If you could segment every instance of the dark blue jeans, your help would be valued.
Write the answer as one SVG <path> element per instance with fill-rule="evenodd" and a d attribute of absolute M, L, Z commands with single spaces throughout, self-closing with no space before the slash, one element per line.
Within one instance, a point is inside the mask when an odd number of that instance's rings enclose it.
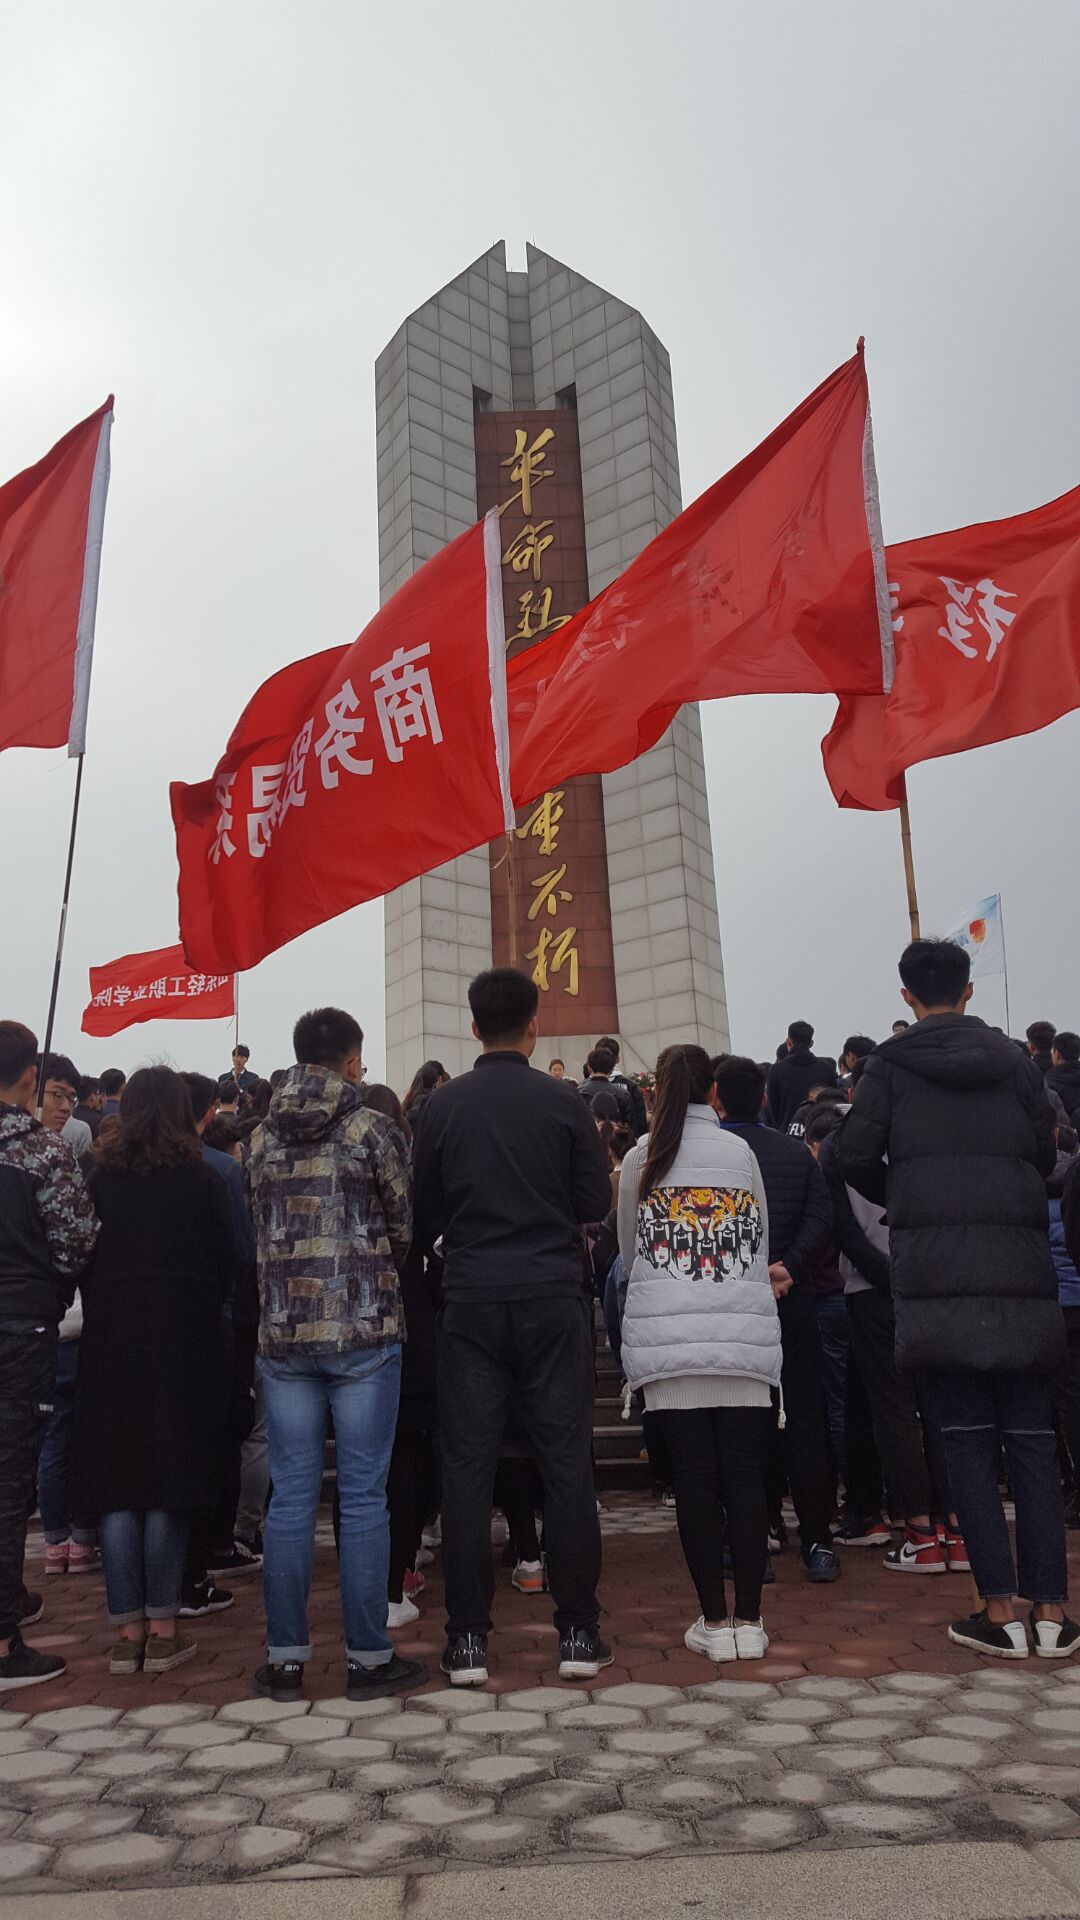
<path fill-rule="evenodd" d="M 978 1590 L 983 1599 L 1021 1595 L 1035 1604 L 1064 1604 L 1068 1594 L 1062 1490 L 1053 1425 L 1050 1381 L 1042 1375 L 956 1371 L 927 1375 L 945 1448 L 950 1490 Z M 998 1439 L 1005 1447 L 1015 1502 L 1017 1562 L 1015 1567 L 995 1471 Z"/>
<path fill-rule="evenodd" d="M 79 1340 L 60 1341 L 58 1348 L 52 1412 L 40 1454 L 37 1480 L 38 1502 L 44 1536 L 47 1543 L 54 1544 L 71 1539 L 80 1543 L 94 1542 L 98 1536 L 94 1527 L 73 1517 L 68 1500 L 68 1483 L 79 1350 Z"/>
<path fill-rule="evenodd" d="M 188 1514 L 152 1510 L 144 1512 L 116 1511 L 101 1515 L 100 1541 L 110 1619 L 116 1626 L 135 1623 L 145 1617 L 150 1620 L 174 1617 L 179 1606 L 188 1531 Z"/>

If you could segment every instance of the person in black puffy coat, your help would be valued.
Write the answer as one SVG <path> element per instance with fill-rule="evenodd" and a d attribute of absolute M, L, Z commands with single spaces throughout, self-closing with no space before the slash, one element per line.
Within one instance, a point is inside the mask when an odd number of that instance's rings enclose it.
<path fill-rule="evenodd" d="M 1080 1630 L 1063 1615 L 1067 1589 L 1063 1506 L 1051 1412 L 1050 1380 L 1065 1355 L 1064 1330 L 1049 1242 L 1045 1178 L 1056 1160 L 1051 1111 L 1039 1070 L 1004 1037 L 964 1012 L 971 995 L 969 955 L 952 941 L 919 940 L 900 956 L 902 995 L 916 1015 L 916 1026 L 883 1044 L 868 1063 L 835 1146 L 843 1178 L 860 1193 L 887 1206 L 899 1369 L 927 1374 L 945 1444 L 950 1486 L 984 1610 L 950 1626 L 950 1639 L 1000 1658 L 1026 1658 L 1030 1645 L 1012 1598 L 1019 1591 L 1031 1603 L 1035 1652 L 1057 1658 L 1080 1649 Z M 1018 1580 L 994 1472 L 999 1437 L 1008 1455 L 1017 1515 Z"/>

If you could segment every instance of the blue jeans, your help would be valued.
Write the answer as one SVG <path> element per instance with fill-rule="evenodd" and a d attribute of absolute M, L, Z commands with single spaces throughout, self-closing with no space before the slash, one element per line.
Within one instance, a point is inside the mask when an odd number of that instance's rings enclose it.
<path fill-rule="evenodd" d="M 983 1599 L 1022 1596 L 1034 1604 L 1064 1604 L 1068 1592 L 1062 1491 L 1052 1419 L 1050 1381 L 1039 1375 L 957 1371 L 926 1375 L 944 1444 L 950 1490 L 978 1590 Z M 1015 1568 L 996 1475 L 997 1441 L 1003 1441 L 1015 1500 L 1017 1560 Z"/>
<path fill-rule="evenodd" d="M 846 1487 L 847 1481 L 845 1442 L 845 1398 L 848 1357 L 848 1322 L 844 1295 L 839 1293 L 817 1295 L 815 1303 L 822 1349 L 822 1378 L 826 1407 L 826 1415 L 834 1464 Z"/>
<path fill-rule="evenodd" d="M 74 1404 L 79 1354 L 79 1340 L 59 1342 L 52 1411 L 39 1459 L 37 1478 L 38 1504 L 46 1543 L 55 1544 L 72 1539 L 80 1543 L 92 1543 L 97 1537 L 94 1527 L 73 1522 L 68 1499 L 68 1478 L 73 1429 Z"/>
<path fill-rule="evenodd" d="M 339 1574 L 348 1659 L 369 1667 L 384 1664 L 393 1657 L 393 1645 L 386 1631 L 389 1556 L 389 1532 L 386 1485 L 398 1409 L 402 1350 L 396 1342 L 376 1350 L 335 1353 L 297 1351 L 259 1359 L 267 1416 L 272 1496 L 265 1526 L 262 1580 L 270 1662 L 307 1661 L 313 1652 L 308 1633 L 307 1604 L 313 1570 L 315 1526 L 321 1491 L 328 1413 L 333 1421 L 341 1521 Z"/>
<path fill-rule="evenodd" d="M 100 1542 L 110 1620 L 116 1626 L 174 1616 L 179 1608 L 188 1532 L 188 1514 L 153 1510 L 142 1512 L 117 1510 L 100 1516 Z"/>

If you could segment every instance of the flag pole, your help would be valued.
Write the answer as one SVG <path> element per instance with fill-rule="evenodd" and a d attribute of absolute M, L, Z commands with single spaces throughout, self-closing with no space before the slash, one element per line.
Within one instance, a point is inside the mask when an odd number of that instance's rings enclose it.
<path fill-rule="evenodd" d="M 911 940 L 920 939 L 920 919 L 912 847 L 911 829 L 906 777 L 902 775 L 899 782 L 900 800 L 899 804 L 901 837 Z"/>
<path fill-rule="evenodd" d="M 516 968 L 518 962 L 517 909 L 517 894 L 515 864 L 515 835 L 510 832 L 507 837 L 508 918 L 509 928 L 509 965 Z"/>
<path fill-rule="evenodd" d="M 80 752 L 77 757 L 77 768 L 61 911 L 50 999 L 36 1097 L 36 1110 L 40 1114 L 43 1095 L 46 1057 L 51 1050 L 66 931 L 80 803 L 84 761 L 84 755 Z"/>
<path fill-rule="evenodd" d="M 1003 974 L 1005 1006 L 1005 1026 L 1007 1035 L 1011 1035 L 1007 962 L 1007 952 L 1004 929 L 1003 903 L 999 894 L 999 917 L 1001 926 L 1002 942 Z"/>

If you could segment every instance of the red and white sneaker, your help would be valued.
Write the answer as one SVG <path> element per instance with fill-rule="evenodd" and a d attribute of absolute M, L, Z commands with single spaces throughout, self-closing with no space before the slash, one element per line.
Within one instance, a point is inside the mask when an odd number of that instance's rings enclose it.
<path fill-rule="evenodd" d="M 907 1528 L 900 1546 L 893 1547 L 884 1557 L 883 1565 L 890 1570 L 905 1571 L 920 1574 L 944 1574 L 947 1570 L 945 1552 L 936 1532 L 923 1532 Z"/>
<path fill-rule="evenodd" d="M 959 1532 L 947 1528 L 938 1530 L 938 1536 L 946 1562 L 949 1572 L 970 1573 L 971 1568 L 965 1543 L 962 1536 Z"/>
<path fill-rule="evenodd" d="M 426 1581 L 423 1573 L 408 1568 L 403 1575 L 403 1596 L 407 1599 L 413 1600 L 426 1587 Z"/>
<path fill-rule="evenodd" d="M 73 1540 L 69 1546 L 67 1571 L 72 1574 L 85 1574 L 99 1572 L 101 1564 L 99 1550 L 93 1542 L 77 1542 Z"/>
<path fill-rule="evenodd" d="M 69 1557 L 72 1544 L 70 1539 L 55 1543 L 45 1543 L 45 1576 L 55 1576 L 66 1575 L 69 1569 Z"/>

